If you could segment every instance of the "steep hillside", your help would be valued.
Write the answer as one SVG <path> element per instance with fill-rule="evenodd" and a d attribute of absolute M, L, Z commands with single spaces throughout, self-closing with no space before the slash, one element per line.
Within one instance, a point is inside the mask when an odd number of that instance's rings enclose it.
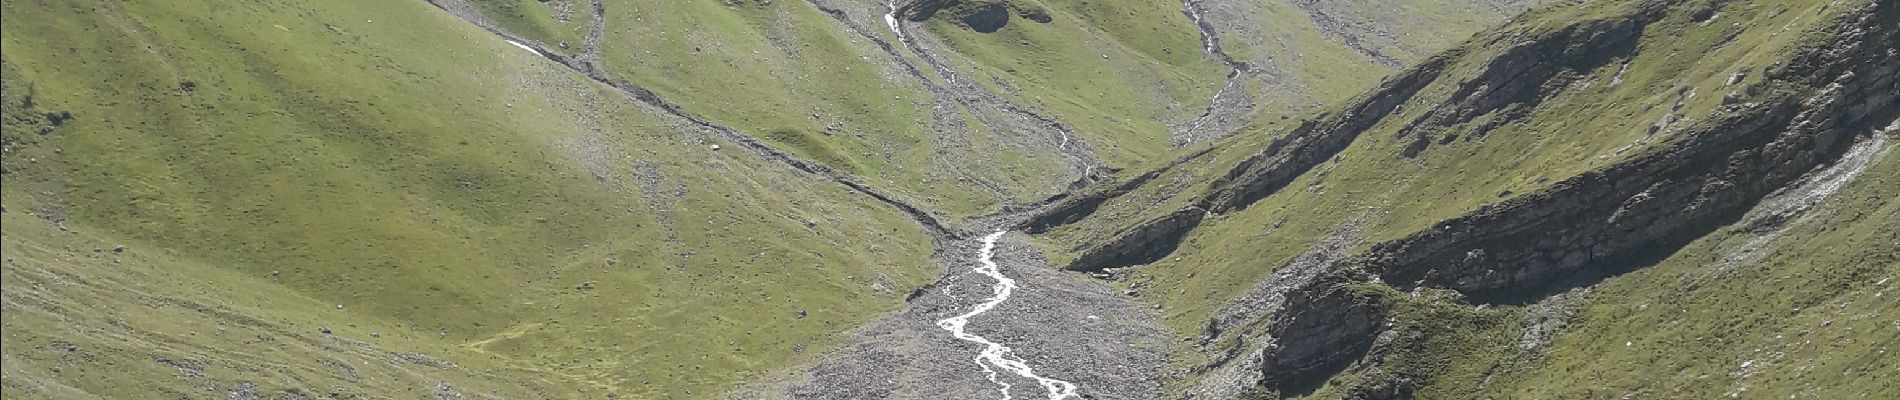
<path fill-rule="evenodd" d="M 1598 2 L 1538 11 L 1412 68 L 1339 109 L 1290 129 L 1249 132 L 1160 167 L 1072 198 L 1027 225 L 1067 268 L 1119 279 L 1133 294 L 1164 306 L 1164 322 L 1190 341 L 1176 351 L 1186 381 L 1177 394 L 1223 398 L 1245 390 L 1288 395 L 1322 388 L 1328 396 L 1469 398 L 1477 390 L 1508 390 L 1481 379 L 1515 379 L 1525 397 L 1561 396 L 1539 369 L 1588 365 L 1625 377 L 1721 369 L 1713 351 L 1637 355 L 1675 358 L 1669 370 L 1598 364 L 1587 351 L 1545 359 L 1503 351 L 1521 336 L 1608 342 L 1594 326 L 1566 325 L 1567 316 L 1518 327 L 1515 317 L 1569 307 L 1613 307 L 1624 304 L 1616 297 L 1551 296 L 1636 270 L 1601 289 L 1680 294 L 1671 281 L 1644 277 L 1655 269 L 1708 267 L 1701 243 L 1723 243 L 1730 231 L 1768 228 L 1729 227 L 1773 191 L 1796 191 L 1803 173 L 1837 164 L 1874 165 L 1843 154 L 1880 159 L 1883 150 L 1849 150 L 1850 145 L 1885 147 L 1875 133 L 1894 119 L 1894 6 L 1887 2 L 1626 2 Z M 1884 247 L 1856 246 L 1847 255 L 1810 258 L 1837 264 L 1773 272 L 1791 281 L 1860 285 L 1894 273 L 1894 263 Z M 1798 236 L 1809 243 L 1880 242 L 1894 219 L 1884 199 L 1841 205 L 1868 224 L 1850 234 Z M 1576 394 L 1594 398 L 1611 389 L 1690 396 L 1693 385 L 1672 387 L 1638 379 L 1621 388 L 1580 381 Z M 1671 322 L 1705 324 L 1765 317 L 1710 302 L 1675 309 L 1710 319 Z M 1851 350 L 1827 349 L 1808 356 L 1859 370 L 1891 368 L 1891 357 L 1850 358 Z M 1761 299 L 1738 285 L 1683 294 L 1687 298 Z M 1840 387 L 1810 375 L 1774 383 L 1777 390 Z M 1848 288 L 1774 298 L 1805 302 L 1852 298 Z M 1662 342 L 1695 340 L 1687 330 L 1649 336 Z M 1800 318 L 1754 319 L 1767 326 L 1791 326 Z M 1892 183 L 1876 180 L 1852 185 L 1879 193 Z M 1847 389 L 1878 392 L 1879 387 L 1844 381 Z M 1775 229 L 1803 214 L 1796 213 L 1766 223 Z M 1772 256 L 1747 263 L 1779 264 Z"/>
<path fill-rule="evenodd" d="M 836 334 L 900 306 L 906 293 L 936 278 L 931 236 L 905 213 L 857 191 L 747 151 L 742 145 L 635 101 L 420 2 L 6 2 L 4 37 L 5 115 L 4 188 L 6 397 L 223 397 L 228 393 L 415 397 L 448 390 L 508 397 L 680 397 L 707 392 L 830 346 Z"/>
<path fill-rule="evenodd" d="M 965 57 L 971 72 L 998 82 L 1003 94 L 1056 115 L 1093 141 L 1116 166 L 1129 167 L 1172 158 L 1167 149 L 1218 138 L 1253 124 L 1278 125 L 1287 117 L 1308 114 L 1369 88 L 1371 82 L 1534 5 L 1537 1 L 1454 1 L 1360 2 L 1266 1 L 1254 2 L 1189 0 L 1174 4 L 1161 2 L 1012 0 L 1006 1 L 919 1 L 901 13 L 925 23 L 932 35 L 920 35 L 920 41 L 940 40 L 943 52 Z M 1367 37 L 1388 54 L 1362 52 Z M 971 23 L 981 19 L 1000 21 L 1000 28 Z"/>
<path fill-rule="evenodd" d="M 1275 124 L 1283 116 L 1304 114 L 1366 88 L 1380 76 L 1524 9 L 1530 2 L 1419 2 L 1400 12 L 1359 5 L 1338 8 L 1274 1 L 1275 13 L 1203 12 L 1199 2 L 935 1 L 886 2 L 815 0 L 800 2 L 739 1 L 433 0 L 440 7 L 564 58 L 599 77 L 648 90 L 682 110 L 754 136 L 771 145 L 865 180 L 913 203 L 958 219 L 990 214 L 1002 206 L 1031 204 L 1069 189 L 1051 182 L 1087 182 L 1111 168 L 1127 168 L 1170 157 L 1169 148 L 1200 139 L 1220 137 L 1256 119 Z M 1226 32 L 1215 25 L 1269 26 L 1271 56 L 1235 60 L 1217 45 Z M 1374 37 L 1394 55 L 1364 56 L 1351 49 L 1358 37 Z"/>
<path fill-rule="evenodd" d="M 1245 118 L 1202 127 L 1206 115 L 1254 110 L 1230 100 L 1240 66 L 1210 45 L 1220 40 L 1194 3 L 1099 3 L 476 0 L 304 3 L 189 0 L 138 3 L 6 2 L 4 6 L 4 188 L 7 397 L 224 397 L 493 394 L 505 397 L 707 397 L 767 372 L 809 363 L 850 330 L 904 305 L 962 301 L 917 297 L 943 266 L 965 264 L 972 230 L 1011 225 L 1031 206 L 1060 198 L 1114 170 L 1162 158 L 1186 132 L 1229 131 Z M 1407 20 L 1429 39 L 1401 35 L 1386 45 L 1429 50 L 1477 27 Z M 1334 78 L 1325 90 L 1340 94 L 1371 83 L 1372 72 Z M 1292 29 L 1360 34 L 1367 26 L 1316 23 Z M 1377 72 L 1398 64 L 1356 58 L 1347 62 Z M 1502 19 L 1509 7 L 1476 14 L 1473 23 Z M 1315 10 L 1283 17 L 1323 21 Z"/>
<path fill-rule="evenodd" d="M 0 398 L 1353 398 L 1899 398 L 1895 285 L 1900 263 L 1900 3 L 1888 0 L 1297 0 L 1148 2 L 1125 0 L 663 0 L 145 1 L 4 0 L 0 14 Z"/>

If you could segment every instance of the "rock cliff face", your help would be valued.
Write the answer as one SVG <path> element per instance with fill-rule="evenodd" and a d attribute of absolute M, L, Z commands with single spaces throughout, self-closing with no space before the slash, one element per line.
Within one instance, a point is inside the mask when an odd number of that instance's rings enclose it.
<path fill-rule="evenodd" d="M 1228 343 L 1208 366 L 1193 371 L 1215 381 L 1283 395 L 1308 392 L 1343 370 L 1374 371 L 1428 334 L 1394 324 L 1393 293 L 1438 293 L 1452 307 L 1528 304 L 1650 265 L 1724 226 L 1735 223 L 1769 195 L 1799 182 L 1805 174 L 1836 162 L 1869 131 L 1891 124 L 1900 113 L 1900 50 L 1900 5 L 1876 0 L 1815 25 L 1814 37 L 1759 71 L 1739 72 L 1721 89 L 1730 93 L 1695 123 L 1682 123 L 1674 111 L 1648 133 L 1670 127 L 1671 135 L 1649 149 L 1522 194 L 1505 198 L 1325 264 L 1319 273 L 1302 267 L 1304 278 L 1275 284 L 1271 304 L 1247 303 L 1261 312 L 1222 309 L 1203 334 L 1202 345 Z M 1397 157 L 1412 159 L 1458 139 L 1477 140 L 1499 128 L 1523 120 L 1569 88 L 1599 84 L 1597 73 L 1633 58 L 1647 46 L 1645 32 L 1652 24 L 1683 19 L 1684 4 L 1658 1 L 1633 5 L 1624 15 L 1496 39 L 1490 59 L 1472 63 L 1472 46 L 1428 59 L 1336 112 L 1308 121 L 1265 144 L 1259 152 L 1235 162 L 1181 208 L 1127 226 L 1080 252 L 1067 269 L 1092 271 L 1153 263 L 1170 255 L 1195 228 L 1222 215 L 1236 213 L 1276 193 L 1361 140 L 1387 140 L 1365 134 L 1390 131 Z M 1151 171 L 1113 189 L 1077 196 L 1048 209 L 1028 225 L 1034 233 L 1084 219 L 1178 164 Z M 1342 392 L 1360 398 L 1409 398 L 1420 376 L 1379 375 Z M 1716 2 L 1694 13 L 1696 24 L 1715 19 L 1724 3 Z M 1195 390 L 1218 399 L 1248 390 Z M 1471 70 L 1446 86 L 1452 68 Z M 1658 106 L 1682 111 L 1682 100 Z M 1760 81 L 1744 83 L 1740 77 L 1759 73 Z M 1691 97 L 1688 87 L 1674 97 Z"/>
<path fill-rule="evenodd" d="M 983 33 L 992 33 L 1004 28 L 1014 17 L 1038 23 L 1050 23 L 1055 19 L 1048 11 L 1036 5 L 994 0 L 925 0 L 901 7 L 900 13 L 912 21 L 925 21 L 942 14 L 975 31 Z"/>
<path fill-rule="evenodd" d="M 1437 141 L 1450 141 L 1460 138 L 1459 132 L 1445 132 L 1444 127 L 1458 126 L 1484 116 L 1493 117 L 1463 135 L 1471 138 L 1481 137 L 1492 129 L 1521 119 L 1546 99 L 1588 72 L 1634 52 L 1645 26 L 1662 16 L 1665 3 L 1651 2 L 1629 17 L 1603 21 L 1595 21 L 1569 26 L 1547 33 L 1506 49 L 1485 65 L 1479 76 L 1461 83 L 1450 97 L 1430 108 L 1431 112 L 1409 122 L 1396 136 L 1402 138 L 1410 137 L 1411 143 L 1402 151 L 1405 157 L 1415 157 Z"/>
<path fill-rule="evenodd" d="M 1285 392 L 1296 392 L 1316 386 L 1348 363 L 1356 360 L 1371 348 L 1377 333 L 1385 328 L 1386 314 L 1380 303 L 1379 291 L 1362 290 L 1354 286 L 1361 284 L 1356 278 L 1341 274 L 1323 277 L 1287 295 L 1283 311 L 1272 316 L 1266 330 L 1273 335 L 1260 355 L 1262 374 L 1261 384 Z"/>
<path fill-rule="evenodd" d="M 1654 3 L 1631 18 L 1582 24 L 1546 33 L 1512 47 L 1490 61 L 1479 77 L 1463 82 L 1451 96 L 1430 106 L 1432 111 L 1407 122 L 1397 135 L 1414 138 L 1404 152 L 1409 157 L 1418 155 L 1434 142 L 1457 139 L 1459 135 L 1442 131 L 1486 115 L 1498 115 L 1468 135 L 1475 136 L 1528 114 L 1544 97 L 1575 80 L 1579 74 L 1630 52 L 1644 25 L 1661 15 L 1659 3 Z M 1218 215 L 1238 211 L 1275 192 L 1319 164 L 1332 158 L 1364 133 L 1393 114 L 1436 80 L 1460 54 L 1456 50 L 1431 58 L 1389 80 L 1339 112 L 1307 121 L 1283 136 L 1275 138 L 1258 153 L 1245 159 L 1214 180 L 1211 190 L 1195 202 L 1195 207 Z M 1081 254 L 1067 269 L 1089 271 L 1152 262 L 1178 246 L 1178 241 L 1201 220 L 1179 217 L 1186 209 L 1138 226 Z M 1106 199 L 1080 198 L 1053 209 L 1031 226 L 1044 228 L 1084 217 Z M 1111 197 L 1127 191 L 1103 193 Z"/>
<path fill-rule="evenodd" d="M 1264 336 L 1271 339 L 1260 352 L 1261 384 L 1280 393 L 1298 392 L 1353 362 L 1376 363 L 1380 360 L 1364 355 L 1387 326 L 1379 322 L 1386 311 L 1368 295 L 1348 289 L 1354 285 L 1390 285 L 1400 290 L 1451 289 L 1477 304 L 1528 302 L 1640 267 L 1741 216 L 1770 193 L 1841 157 L 1862 133 L 1884 126 L 1900 115 L 1896 74 L 1900 61 L 1892 47 L 1900 18 L 1892 4 L 1878 4 L 1849 14 L 1835 31 L 1834 41 L 1808 48 L 1770 72 L 1759 101 L 1722 106 L 1719 117 L 1694 127 L 1680 139 L 1657 151 L 1560 182 L 1547 190 L 1495 204 L 1397 240 L 1376 244 L 1331 275 L 1289 293 L 1281 311 L 1271 316 Z M 1410 391 L 1400 382 L 1369 382 L 1365 390 L 1352 391 L 1368 398 L 1402 398 Z"/>
<path fill-rule="evenodd" d="M 1124 233 L 1111 243 L 1084 253 L 1065 268 L 1069 270 L 1095 272 L 1110 268 L 1148 263 L 1159 259 L 1174 251 L 1186 234 L 1201 222 L 1209 212 L 1197 207 L 1189 207 L 1137 225 L 1131 230 Z"/>
<path fill-rule="evenodd" d="M 1816 167 L 1837 159 L 1861 133 L 1893 119 L 1900 86 L 1895 85 L 1894 27 L 1881 24 L 1871 11 L 1843 30 L 1838 47 L 1815 48 L 1769 75 L 1766 99 L 1722 107 L 1719 118 L 1693 128 L 1687 136 L 1665 148 L 1607 168 L 1568 179 L 1543 192 L 1508 200 L 1404 238 L 1375 246 L 1365 265 L 1400 287 L 1431 286 L 1458 290 L 1478 302 L 1520 302 L 1642 265 L 1644 257 L 1677 248 L 1719 226 L 1737 220 L 1752 204 Z M 1815 93 L 1794 93 L 1786 87 L 1820 87 Z"/>
<path fill-rule="evenodd" d="M 1305 122 L 1286 135 L 1272 140 L 1262 151 L 1242 161 L 1213 183 L 1213 190 L 1197 199 L 1191 206 L 1162 217 L 1134 226 L 1106 242 L 1085 250 L 1066 270 L 1093 271 L 1152 262 L 1172 251 L 1186 233 L 1196 227 L 1206 215 L 1237 211 L 1285 186 L 1290 181 L 1342 150 L 1367 129 L 1410 99 L 1435 78 L 1450 57 L 1435 57 L 1383 84 L 1342 113 Z M 1034 232 L 1085 218 L 1104 202 L 1134 189 L 1175 164 L 1144 174 L 1113 190 L 1078 197 L 1058 205 L 1032 219 L 1028 226 Z M 1182 159 L 1191 159 L 1200 155 L 1194 154 Z"/>
<path fill-rule="evenodd" d="M 1282 188 L 1300 175 L 1344 149 L 1363 133 L 1393 113 L 1441 75 L 1454 55 L 1448 54 L 1432 58 L 1385 83 L 1336 115 L 1320 117 L 1319 122 L 1304 123 L 1286 135 L 1273 140 L 1260 152 L 1242 161 L 1214 182 L 1215 189 L 1201 200 L 1203 207 L 1222 213 L 1241 210 Z"/>

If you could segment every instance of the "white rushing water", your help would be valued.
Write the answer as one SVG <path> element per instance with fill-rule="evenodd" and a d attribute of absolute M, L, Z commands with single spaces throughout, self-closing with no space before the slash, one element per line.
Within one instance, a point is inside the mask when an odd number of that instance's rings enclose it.
<path fill-rule="evenodd" d="M 993 296 L 964 314 L 937 321 L 938 326 L 949 331 L 958 339 L 980 344 L 985 347 L 978 355 L 975 360 L 990 380 L 1001 387 L 1003 400 L 1011 400 L 1010 385 L 998 377 L 997 368 L 1034 380 L 1047 391 L 1049 400 L 1060 400 L 1077 396 L 1077 386 L 1070 382 L 1039 376 L 1023 361 L 1013 355 L 1011 348 L 965 331 L 970 318 L 985 313 L 1008 299 L 1017 286 L 1016 281 L 1002 274 L 997 263 L 993 259 L 996 243 L 1007 231 L 999 231 L 984 237 L 979 255 L 980 266 L 973 271 L 988 276 L 998 281 L 993 288 Z"/>
<path fill-rule="evenodd" d="M 1184 11 L 1196 25 L 1197 29 L 1201 31 L 1201 37 L 1204 51 L 1210 54 L 1218 54 L 1216 47 L 1215 38 L 1212 31 L 1207 28 L 1210 24 L 1204 21 L 1199 9 L 1198 4 L 1190 0 L 1183 2 Z"/>
<path fill-rule="evenodd" d="M 897 8 L 895 0 L 886 3 L 887 7 L 890 10 L 883 17 L 889 28 L 897 37 L 901 41 L 908 41 L 900 27 L 896 16 Z"/>

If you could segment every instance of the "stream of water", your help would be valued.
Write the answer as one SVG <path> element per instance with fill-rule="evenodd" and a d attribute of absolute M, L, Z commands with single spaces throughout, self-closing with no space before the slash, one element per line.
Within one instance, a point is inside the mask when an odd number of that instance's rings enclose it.
<path fill-rule="evenodd" d="M 1070 382 L 1037 375 L 1026 362 L 1013 355 L 1010 347 L 994 342 L 965 330 L 971 318 L 989 311 L 1009 298 L 1017 285 L 1015 280 L 1002 274 L 998 265 L 993 259 L 996 243 L 1008 231 L 999 231 L 983 237 L 978 260 L 981 265 L 973 271 L 993 278 L 997 281 L 992 290 L 993 296 L 974 307 L 967 313 L 937 321 L 938 326 L 951 332 L 955 338 L 983 345 L 983 349 L 974 360 L 982 368 L 988 379 L 1000 386 L 1003 400 L 1011 400 L 1010 385 L 998 376 L 998 368 L 1035 381 L 1047 391 L 1049 400 L 1061 400 L 1077 396 L 1077 386 Z"/>

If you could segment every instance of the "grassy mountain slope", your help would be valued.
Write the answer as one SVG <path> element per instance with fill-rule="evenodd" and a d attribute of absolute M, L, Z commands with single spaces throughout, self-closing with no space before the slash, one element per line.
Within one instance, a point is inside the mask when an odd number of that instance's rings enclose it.
<path fill-rule="evenodd" d="M 1614 278 L 1543 307 L 1508 307 L 1490 310 L 1445 312 L 1471 324 L 1450 326 L 1444 337 L 1457 338 L 1435 346 L 1421 369 L 1444 369 L 1420 396 L 1443 398 L 1586 398 L 1630 396 L 1668 398 L 1884 398 L 1900 392 L 1900 386 L 1883 377 L 1900 370 L 1900 356 L 1894 355 L 1900 314 L 1894 278 L 1900 274 L 1900 202 L 1900 153 L 1889 151 L 1869 162 L 1858 176 L 1784 226 L 1743 222 L 1713 233 L 1649 268 Z M 1552 338 L 1526 337 L 1526 326 L 1562 323 L 1562 333 Z"/>
<path fill-rule="evenodd" d="M 1213 25 L 1223 36 L 1221 47 L 1225 53 L 1254 67 L 1258 76 L 1248 82 L 1257 97 L 1254 111 L 1256 124 L 1268 129 L 1286 128 L 1288 120 L 1327 110 L 1372 87 L 1371 82 L 1453 46 L 1481 30 L 1501 24 L 1509 18 L 1548 1 L 1296 1 L 1202 2 L 1218 20 Z"/>
<path fill-rule="evenodd" d="M 1047 182 L 1061 179 L 1063 158 L 1053 152 L 1012 144 L 1011 133 L 969 117 L 970 110 L 957 108 L 936 109 L 927 88 L 907 71 L 905 64 L 922 64 L 913 58 L 896 58 L 870 39 L 897 40 L 881 24 L 849 28 L 810 2 L 638 1 L 580 1 L 524 2 L 500 0 L 472 2 L 494 26 L 589 61 L 611 79 L 624 80 L 652 91 L 686 111 L 747 133 L 783 150 L 867 180 L 934 210 L 959 217 L 989 214 L 1000 201 L 1026 202 L 1054 194 Z M 537 15 L 592 8 L 595 3 L 603 10 L 598 47 L 583 46 L 584 40 L 547 32 L 585 31 L 589 22 L 578 13 L 566 23 L 545 22 Z M 962 124 L 953 132 L 940 132 L 943 124 Z M 500 12 L 512 8 L 532 11 Z"/>
<path fill-rule="evenodd" d="M 1228 67 L 1204 54 L 1198 29 L 1179 4 L 1162 2 L 1013 0 L 1009 1 L 950 1 L 926 26 L 985 76 L 1010 84 L 1017 100 L 1051 111 L 1094 142 L 1113 164 L 1128 167 L 1172 159 L 1170 132 L 1191 128 L 1186 125 L 1206 110 L 1208 98 L 1222 88 Z M 1285 125 L 1284 119 L 1311 113 L 1363 91 L 1382 76 L 1455 43 L 1522 10 L 1534 2 L 1508 1 L 1496 7 L 1481 1 L 1331 2 L 1317 5 L 1299 1 L 1197 2 L 1224 55 L 1248 66 L 1238 84 L 1253 97 L 1251 123 L 1267 127 Z M 1048 24 L 1015 17 L 995 33 L 980 33 L 959 19 L 989 4 L 1006 4 L 1010 10 L 1038 10 L 1054 17 Z M 1367 55 L 1353 48 L 1365 37 L 1392 54 Z"/>
<path fill-rule="evenodd" d="M 1103 185 L 1043 222 L 1054 227 L 1040 238 L 1056 260 L 1081 270 L 1142 266 L 1122 273 L 1124 285 L 1164 307 L 1165 322 L 1191 340 L 1179 350 L 1182 364 L 1219 363 L 1244 349 L 1227 330 L 1264 310 L 1250 303 L 1284 266 L 1366 252 L 1374 245 L 1426 231 L 1439 222 L 1483 210 L 1683 140 L 1685 132 L 1735 116 L 1723 106 L 1820 91 L 1814 84 L 1765 83 L 1765 74 L 1782 67 L 1800 49 L 1827 44 L 1839 17 L 1867 3 L 1679 1 L 1661 2 L 1595 2 L 1534 12 L 1394 77 L 1339 109 L 1291 128 L 1248 131 L 1122 183 Z M 1526 369 L 1557 368 L 1512 376 L 1531 397 L 1575 395 L 1535 390 L 1591 359 L 1573 352 L 1572 360 Z M 1510 320 L 1517 311 L 1480 311 L 1461 320 L 1478 327 Z M 1441 336 L 1493 344 L 1504 332 L 1479 330 L 1443 332 Z M 1609 283 L 1626 291 L 1675 292 L 1631 279 Z M 1444 381 L 1474 382 L 1467 360 L 1433 360 L 1468 373 Z M 1798 271 L 1777 271 L 1797 281 L 1839 281 Z M 1846 265 L 1879 269 L 1849 254 L 1824 272 Z M 1891 223 L 1874 203 L 1864 217 Z M 1592 368 L 1630 372 L 1625 380 L 1642 374 L 1591 363 Z M 1681 361 L 1707 371 L 1710 360 Z M 1442 397 L 1463 398 L 1474 392 L 1445 391 Z M 1504 377 L 1512 368 L 1502 365 L 1491 372 Z M 1737 291 L 1708 295 L 1749 298 Z M 1656 334 L 1684 341 L 1678 332 Z M 1574 335 L 1596 340 L 1598 331 Z M 1824 357 L 1841 357 L 1845 352 L 1827 351 Z M 1444 355 L 1467 349 L 1446 347 Z"/>
<path fill-rule="evenodd" d="M 783 365 L 848 328 L 901 304 L 904 293 L 935 278 L 930 242 L 905 215 L 868 198 L 748 153 L 687 127 L 420 2 L 225 2 L 97 3 L 52 1 L 5 4 L 5 228 L 8 397 L 123 395 L 155 389 L 195 397 L 238 390 L 247 381 L 258 391 L 398 393 L 432 391 L 436 380 L 472 393 L 629 394 L 645 397 L 706 393 L 755 372 Z M 126 244 L 123 264 L 106 265 L 90 247 Z M 433 368 L 386 355 L 413 352 L 462 367 Z M 220 323 L 238 332 L 213 332 Z"/>
<path fill-rule="evenodd" d="M 1163 2 L 1115 1 L 1086 2 L 1026 1 L 945 1 L 946 6 L 932 15 L 912 15 L 912 19 L 928 17 L 921 25 L 942 42 L 939 51 L 954 52 L 956 66 L 976 74 L 971 80 L 1005 86 L 1000 92 L 1015 101 L 1041 108 L 1075 127 L 1112 165 L 1129 166 L 1161 156 L 1168 149 L 1170 126 L 1194 117 L 1221 85 L 1225 68 L 1216 61 L 1202 56 L 1197 28 L 1182 12 L 1179 3 Z M 1046 24 L 1012 14 L 1002 28 L 986 33 L 972 28 L 962 19 L 991 4 L 1005 4 L 1010 8 L 1049 15 Z"/>
<path fill-rule="evenodd" d="M 1462 84 L 1487 73 L 1494 55 L 1562 25 L 1520 24 L 1485 34 L 1410 73 L 1435 78 L 1389 115 L 1381 115 L 1347 147 L 1285 185 L 1285 189 L 1232 214 L 1221 216 L 1181 241 L 1189 244 L 1151 270 L 1162 271 L 1178 257 L 1201 277 L 1182 290 L 1212 299 L 1231 298 L 1271 272 L 1249 266 L 1282 264 L 1349 222 L 1363 244 L 1392 239 L 1514 194 L 1532 192 L 1565 177 L 1606 165 L 1668 139 L 1676 130 L 1647 131 L 1656 122 L 1668 119 L 1678 128 L 1709 116 L 1719 99 L 1730 72 L 1754 70 L 1790 50 L 1791 40 L 1769 36 L 1776 32 L 1700 24 L 1681 15 L 1681 20 L 1661 22 L 1643 32 L 1646 36 L 1673 39 L 1645 41 L 1656 49 L 1613 49 L 1634 54 L 1604 54 L 1568 76 L 1573 82 L 1535 95 L 1536 99 L 1508 99 L 1537 106 L 1506 118 L 1503 111 L 1428 129 L 1434 132 L 1426 148 L 1413 158 L 1403 155 L 1425 129 L 1410 126 L 1434 110 L 1458 106 L 1453 97 Z M 1073 257 L 1073 249 L 1105 242 L 1129 222 L 1160 218 L 1217 191 L 1217 179 L 1288 132 L 1257 129 L 1192 154 L 1146 179 L 1147 184 L 1108 200 L 1087 219 L 1050 231 L 1051 242 L 1081 243 L 1057 249 Z M 1764 17 L 1751 25 L 1799 27 L 1827 20 L 1818 12 L 1779 12 L 1775 5 L 1736 5 L 1726 18 Z M 1582 10 L 1558 8 L 1528 18 L 1569 25 Z M 1352 113 L 1332 112 L 1307 123 L 1316 126 L 1356 117 Z M 1744 45 L 1716 46 L 1738 33 L 1750 33 L 1760 40 Z M 1687 91 L 1706 94 L 1687 97 L 1680 110 L 1674 105 Z M 1184 318 L 1203 321 L 1209 308 Z M 1686 50 L 1714 48 L 1706 54 Z M 1202 253 L 1210 259 L 1187 260 Z"/>
<path fill-rule="evenodd" d="M 1200 32 L 1179 3 L 1111 1 L 924 1 L 887 4 L 864 1 L 594 1 L 442 0 L 446 8 L 474 10 L 467 16 L 591 63 L 613 79 L 623 79 L 652 91 L 692 113 L 751 134 L 775 146 L 857 176 L 946 215 L 964 217 L 991 213 L 999 203 L 1025 203 L 1054 195 L 1066 167 L 1055 142 L 1037 143 L 1038 127 L 998 123 L 999 116 L 945 102 L 941 87 L 970 84 L 988 91 L 978 97 L 1014 103 L 1073 128 L 1110 167 L 1131 167 L 1168 157 L 1174 134 L 1207 109 L 1210 96 L 1223 87 L 1228 67 L 1203 53 Z M 1301 115 L 1361 91 L 1380 76 L 1524 8 L 1521 1 L 1501 5 L 1461 2 L 1409 2 L 1397 10 L 1360 4 L 1335 9 L 1285 2 L 1268 2 L 1274 13 L 1237 15 L 1229 25 L 1266 27 L 1268 48 L 1246 50 L 1260 54 L 1259 78 L 1240 84 L 1271 98 L 1253 109 L 1264 123 L 1279 123 L 1284 116 Z M 918 47 L 908 46 L 880 20 L 892 5 L 905 9 L 902 17 Z M 1360 54 L 1346 43 L 1368 37 L 1392 56 Z M 983 11 L 1005 22 L 979 30 L 966 20 Z M 600 41 L 587 40 L 595 12 L 600 12 Z"/>

